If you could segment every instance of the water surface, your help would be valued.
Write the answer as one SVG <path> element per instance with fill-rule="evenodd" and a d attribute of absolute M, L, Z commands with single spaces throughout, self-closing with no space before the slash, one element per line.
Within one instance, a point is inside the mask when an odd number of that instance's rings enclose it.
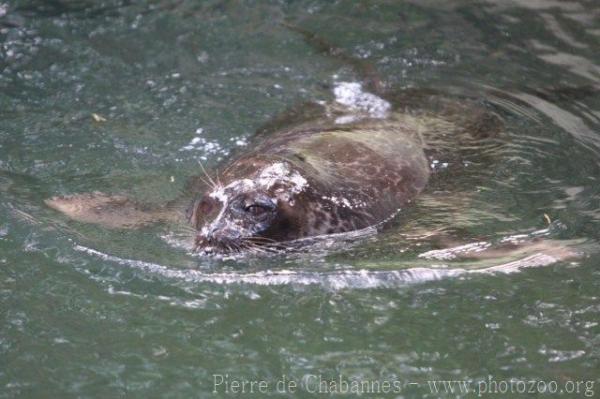
<path fill-rule="evenodd" d="M 326 2 L 159 1 L 151 2 L 62 0 L 50 2 L 30 1 L 0 2 L 0 396 L 6 397 L 228 397 L 221 387 L 213 394 L 214 375 L 228 375 L 233 379 L 266 380 L 272 389 L 283 376 L 301 382 L 320 374 L 326 380 L 401 381 L 403 391 L 382 397 L 453 397 L 457 394 L 430 392 L 427 380 L 555 380 L 562 389 L 569 380 L 600 384 L 600 289 L 598 263 L 600 223 L 600 96 L 593 91 L 600 86 L 600 8 L 592 1 L 484 1 Z M 255 130 L 289 107 L 307 100 L 332 100 L 335 84 L 361 80 L 345 63 L 317 52 L 278 21 L 292 21 L 375 66 L 389 88 L 415 87 L 474 93 L 506 124 L 502 147 L 493 149 L 494 163 L 474 164 L 469 172 L 438 178 L 415 205 L 404 210 L 379 233 L 346 243 L 326 242 L 317 250 L 286 256 L 217 259 L 194 256 L 186 248 L 185 234 L 158 226 L 136 231 L 112 231 L 67 220 L 42 205 L 50 195 L 95 191 L 118 193 L 157 203 L 178 197 L 189 177 L 200 173 L 199 162 L 211 167 L 245 144 Z M 439 244 L 419 235 L 432 230 L 450 231 L 460 242 L 497 242 L 509 236 L 535 234 L 578 248 L 583 257 L 508 274 L 468 272 L 490 266 L 489 262 L 435 260 L 418 256 Z M 306 385 L 295 394 L 270 391 L 266 396 L 315 397 Z M 562 397 L 588 397 L 596 392 L 595 386 L 576 395 L 563 392 Z"/>

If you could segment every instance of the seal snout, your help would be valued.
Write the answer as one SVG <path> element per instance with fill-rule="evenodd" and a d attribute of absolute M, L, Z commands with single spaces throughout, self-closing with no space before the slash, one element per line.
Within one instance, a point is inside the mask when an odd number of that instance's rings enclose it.
<path fill-rule="evenodd" d="M 195 244 L 195 251 L 198 252 L 210 253 L 235 252 L 241 250 L 241 234 L 237 229 L 231 228 L 223 228 L 219 229 L 213 228 L 209 231 L 200 232 L 196 237 Z"/>

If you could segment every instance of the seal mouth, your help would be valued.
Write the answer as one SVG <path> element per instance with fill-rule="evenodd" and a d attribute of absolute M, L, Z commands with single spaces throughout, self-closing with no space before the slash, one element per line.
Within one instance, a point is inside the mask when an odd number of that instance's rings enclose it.
<path fill-rule="evenodd" d="M 206 255 L 212 255 L 236 253 L 242 252 L 243 248 L 239 239 L 216 239 L 211 237 L 197 236 L 193 252 L 200 253 Z"/>
<path fill-rule="evenodd" d="M 193 252 L 205 255 L 219 255 L 240 254 L 244 253 L 253 254 L 271 254 L 283 252 L 289 248 L 288 245 L 266 237 L 257 236 L 245 237 L 233 239 L 229 238 L 219 239 L 213 237 L 197 236 Z"/>

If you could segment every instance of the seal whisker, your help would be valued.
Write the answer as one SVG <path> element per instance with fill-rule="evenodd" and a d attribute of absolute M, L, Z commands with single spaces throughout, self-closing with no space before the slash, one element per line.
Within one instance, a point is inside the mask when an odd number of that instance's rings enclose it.
<path fill-rule="evenodd" d="M 221 183 L 218 171 L 215 168 L 215 175 L 216 181 L 219 187 L 223 187 L 222 183 Z"/>
<path fill-rule="evenodd" d="M 194 238 L 197 234 L 197 230 L 190 226 L 178 226 L 178 227 L 170 232 L 171 235 L 180 236 L 180 237 L 189 238 Z"/>
<path fill-rule="evenodd" d="M 265 254 L 270 252 L 263 247 L 262 247 L 255 245 L 253 245 L 248 248 L 251 248 L 253 252 L 258 253 Z"/>
<path fill-rule="evenodd" d="M 250 237 L 246 237 L 242 239 L 244 240 L 256 242 L 264 242 L 273 243 L 278 242 L 275 240 L 270 238 L 257 236 L 254 236 Z"/>
<path fill-rule="evenodd" d="M 210 182 L 212 184 L 209 184 L 213 190 L 220 186 L 220 184 L 217 184 L 214 179 L 210 176 L 203 165 L 201 161 L 199 161 L 199 164 L 204 174 Z"/>
<path fill-rule="evenodd" d="M 216 186 L 212 183 L 208 181 L 201 176 L 198 176 L 198 180 L 199 179 L 205 184 L 209 187 L 212 189 L 210 190 L 215 190 L 216 188 Z"/>
<path fill-rule="evenodd" d="M 279 244 L 274 240 L 270 241 L 260 240 L 255 240 L 254 237 L 243 238 L 242 241 L 255 246 L 261 246 L 265 247 L 277 245 Z"/>
<path fill-rule="evenodd" d="M 257 252 L 261 252 L 259 249 L 254 246 L 247 243 L 243 243 L 240 247 L 241 248 L 248 252 L 253 253 Z"/>
<path fill-rule="evenodd" d="M 242 240 L 243 248 L 252 252 L 257 253 L 265 254 L 271 252 L 266 247 L 261 245 L 257 245 L 257 244 L 247 240 Z"/>
<path fill-rule="evenodd" d="M 179 224 L 175 227 L 175 231 L 180 231 L 191 232 L 195 233 L 198 231 L 193 226 L 186 224 Z"/>
<path fill-rule="evenodd" d="M 247 237 L 242 239 L 242 243 L 243 242 L 255 248 L 260 248 L 262 252 L 268 252 L 272 253 L 289 249 L 287 245 L 265 237 Z"/>

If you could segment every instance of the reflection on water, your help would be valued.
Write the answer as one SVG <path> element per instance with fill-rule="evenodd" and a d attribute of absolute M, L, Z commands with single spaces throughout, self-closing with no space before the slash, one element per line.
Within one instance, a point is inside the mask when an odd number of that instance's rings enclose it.
<path fill-rule="evenodd" d="M 308 373 L 359 379 L 394 376 L 403 380 L 511 378 L 596 381 L 600 333 L 597 256 L 600 227 L 600 79 L 598 5 L 591 1 L 516 0 L 504 1 L 308 2 L 249 3 L 238 1 L 157 1 L 0 1 L 0 303 L 4 320 L 0 332 L 0 391 L 7 396 L 97 396 L 134 395 L 209 396 L 212 373 L 276 380 L 283 373 L 299 378 Z M 278 21 L 289 21 L 316 33 L 375 67 L 389 89 L 434 89 L 460 101 L 471 98 L 501 119 L 505 129 L 497 142 L 464 150 L 470 160 L 459 173 L 441 171 L 421 197 L 376 234 L 341 243 L 335 239 L 305 254 L 227 259 L 197 257 L 185 244 L 188 233 L 160 225 L 137 231 L 112 231 L 68 221 L 42 205 L 50 195 L 95 191 L 125 194 L 147 202 L 162 203 L 180 196 L 189 177 L 199 174 L 198 161 L 210 167 L 247 144 L 253 132 L 295 103 L 333 100 L 336 83 L 361 81 L 345 63 L 316 51 Z M 445 256 L 444 248 L 469 245 L 500 246 L 506 237 L 534 235 L 541 230 L 546 241 L 585 255 L 552 263 L 532 252 L 485 260 L 440 259 L 422 254 Z M 518 273 L 486 273 L 498 266 L 513 271 L 525 258 L 529 267 Z M 416 388 L 405 391 L 404 397 L 424 397 L 428 392 Z"/>

